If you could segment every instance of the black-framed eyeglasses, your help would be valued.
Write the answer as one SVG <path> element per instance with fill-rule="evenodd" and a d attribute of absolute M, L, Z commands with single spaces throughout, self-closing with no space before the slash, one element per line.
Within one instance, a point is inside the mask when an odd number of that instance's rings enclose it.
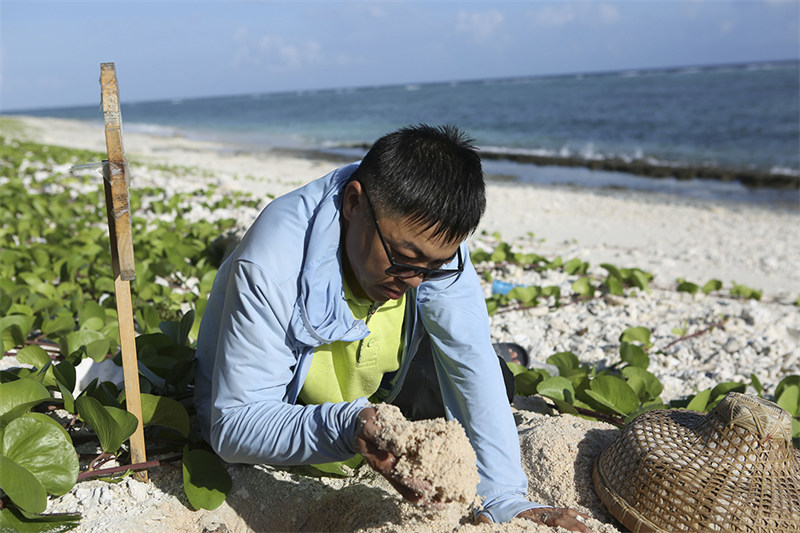
<path fill-rule="evenodd" d="M 362 187 L 362 190 L 366 199 L 380 240 L 383 246 L 390 263 L 390 266 L 384 270 L 387 275 L 401 279 L 405 279 L 417 276 L 422 275 L 423 281 L 431 281 L 447 279 L 463 272 L 463 258 L 459 247 L 457 251 L 458 263 L 457 269 L 432 269 L 396 262 L 391 253 L 388 245 L 382 234 L 376 217 L 374 208 L 365 191 Z"/>

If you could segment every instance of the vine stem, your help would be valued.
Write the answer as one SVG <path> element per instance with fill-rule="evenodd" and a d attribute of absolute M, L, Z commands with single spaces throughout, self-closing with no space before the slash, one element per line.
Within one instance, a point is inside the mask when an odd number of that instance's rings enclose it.
<path fill-rule="evenodd" d="M 621 428 L 625 426 L 625 422 L 621 417 L 614 415 L 603 413 L 580 407 L 574 406 L 572 407 L 581 414 L 593 417 Z"/>
<path fill-rule="evenodd" d="M 689 335 L 684 335 L 666 345 L 661 351 L 665 351 L 674 345 L 680 342 L 688 339 L 697 337 L 708 333 L 714 329 L 723 325 L 727 322 L 729 317 L 726 317 L 719 321 L 715 323 L 708 327 Z"/>
<path fill-rule="evenodd" d="M 182 455 L 175 456 L 160 460 L 153 460 L 129 465 L 125 465 L 103 469 L 89 470 L 79 473 L 77 480 L 80 481 L 91 478 L 131 471 L 138 471 L 160 466 L 167 466 L 167 464 L 181 459 Z"/>
<path fill-rule="evenodd" d="M 571 406 L 580 414 L 593 417 L 601 421 L 607 422 L 620 428 L 624 427 L 625 423 L 623 419 L 616 415 L 607 414 L 576 406 Z M 542 397 L 549 406 L 563 413 L 559 406 L 545 397 Z"/>

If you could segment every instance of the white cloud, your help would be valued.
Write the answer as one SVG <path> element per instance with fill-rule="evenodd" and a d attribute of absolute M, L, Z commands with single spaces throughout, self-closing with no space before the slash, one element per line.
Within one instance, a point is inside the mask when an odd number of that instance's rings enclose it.
<path fill-rule="evenodd" d="M 533 17 L 534 23 L 541 26 L 559 27 L 572 22 L 576 19 L 576 13 L 573 5 L 564 4 L 559 6 L 551 5 L 546 5 L 534 12 Z"/>
<path fill-rule="evenodd" d="M 496 10 L 492 10 L 484 12 L 475 12 L 459 11 L 455 30 L 471 34 L 476 41 L 484 41 L 493 36 L 502 25 L 505 19 L 504 15 Z"/>
<path fill-rule="evenodd" d="M 617 5 L 611 4 L 599 4 L 598 7 L 598 17 L 602 23 L 611 24 L 618 22 L 620 19 L 620 14 Z"/>
<path fill-rule="evenodd" d="M 601 3 L 582 2 L 578 3 L 547 4 L 537 7 L 530 14 L 535 25 L 547 27 L 559 27 L 578 22 L 604 25 L 617 23 L 621 18 L 618 5 L 609 3 Z"/>
<path fill-rule="evenodd" d="M 268 70 L 276 72 L 302 69 L 308 66 L 318 65 L 325 62 L 322 47 L 317 41 L 309 40 L 298 42 L 288 42 L 283 37 L 274 35 L 252 36 L 246 28 L 240 27 L 232 34 L 232 39 L 235 45 L 235 51 L 230 63 L 235 68 L 246 66 L 265 66 Z"/>

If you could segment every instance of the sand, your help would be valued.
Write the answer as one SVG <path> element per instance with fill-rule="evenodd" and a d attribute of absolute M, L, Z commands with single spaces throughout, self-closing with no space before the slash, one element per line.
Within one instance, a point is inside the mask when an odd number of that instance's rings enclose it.
<path fill-rule="evenodd" d="M 448 421 L 443 418 L 410 422 L 403 416 L 398 407 L 381 403 L 376 408 L 376 423 L 381 429 L 378 442 L 379 448 L 390 452 L 398 458 L 393 474 L 401 480 L 412 480 L 419 492 L 422 504 L 448 503 L 453 502 L 470 505 L 476 502 L 476 490 L 479 480 L 475 453 L 470 444 L 463 427 L 455 420 Z"/>
<path fill-rule="evenodd" d="M 777 384 L 771 378 L 800 369 L 800 314 L 793 305 L 800 291 L 800 212 L 615 190 L 588 190 L 489 182 L 487 212 L 475 237 L 476 243 L 498 231 L 504 241 L 513 242 L 532 232 L 525 245 L 545 256 L 578 257 L 595 265 L 606 261 L 626 267 L 636 266 L 654 273 L 653 292 L 622 300 L 602 299 L 587 305 L 513 312 L 491 318 L 493 341 L 520 341 L 538 361 L 561 349 L 574 349 L 581 360 L 610 361 L 622 326 L 646 325 L 654 330 L 654 342 L 665 352 L 652 360 L 656 374 L 675 391 L 687 394 L 721 367 L 740 377 L 755 371 L 769 389 Z M 129 479 L 117 484 L 95 481 L 82 482 L 66 495 L 51 501 L 47 512 L 81 512 L 84 517 L 78 532 L 231 532 L 235 531 L 492 532 L 553 531 L 528 521 L 476 526 L 461 501 L 434 510 L 404 502 L 385 479 L 364 467 L 348 478 L 313 478 L 293 470 L 265 466 L 228 465 L 234 488 L 224 504 L 215 511 L 192 511 L 182 492 L 180 472 L 167 468 L 153 469 L 149 485 Z M 529 499 L 549 505 L 572 507 L 589 515 L 591 530 L 609 533 L 619 531 L 591 487 L 591 462 L 618 432 L 613 426 L 553 412 L 541 400 L 517 397 L 513 406 L 522 452 L 521 462 L 529 480 Z M 167 187 L 175 195 L 188 188 L 217 185 L 220 191 L 246 190 L 265 197 L 281 194 L 328 172 L 342 162 L 271 152 L 243 152 L 229 146 L 125 132 L 125 147 L 133 169 L 132 187 L 163 183 L 148 165 L 164 164 L 189 166 L 183 179 L 171 179 Z M 24 118 L 30 139 L 45 143 L 105 151 L 102 125 L 52 119 Z M 675 294 L 674 287 L 679 276 L 701 284 L 714 277 L 729 285 L 733 281 L 765 290 L 761 303 Z M 700 328 L 717 322 L 722 311 L 732 314 L 727 326 L 667 348 L 674 338 L 669 329 L 677 325 Z M 510 278 L 535 275 L 507 268 L 501 273 Z M 236 213 L 245 227 L 258 211 Z"/>

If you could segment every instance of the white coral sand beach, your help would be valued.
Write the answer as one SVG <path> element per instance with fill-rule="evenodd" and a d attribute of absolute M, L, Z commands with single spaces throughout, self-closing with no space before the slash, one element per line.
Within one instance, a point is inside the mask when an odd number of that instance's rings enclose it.
<path fill-rule="evenodd" d="M 795 304 L 800 293 L 800 211 L 687 199 L 662 194 L 525 185 L 489 180 L 487 212 L 471 243 L 473 248 L 491 250 L 497 243 L 494 232 L 518 250 L 549 257 L 578 258 L 590 264 L 589 272 L 603 276 L 603 262 L 653 273 L 651 292 L 635 291 L 625 297 L 600 297 L 587 302 L 498 313 L 491 318 L 493 341 L 517 341 L 538 362 L 559 351 L 572 351 L 581 362 L 609 365 L 618 360 L 619 336 L 626 327 L 643 326 L 652 331 L 651 371 L 661 380 L 665 402 L 726 381 L 749 383 L 753 373 L 770 394 L 783 376 L 800 373 L 800 309 Z M 362 468 L 352 479 L 310 478 L 270 467 L 232 465 L 233 489 L 226 502 L 216 511 L 192 511 L 181 491 L 179 472 L 162 468 L 152 472 L 149 485 L 128 478 L 118 485 L 97 481 L 81 482 L 67 494 L 50 502 L 47 512 L 80 512 L 85 516 L 77 531 L 91 532 L 270 531 L 546 531 L 551 529 L 520 520 L 505 525 L 473 526 L 463 506 L 433 512 L 404 502 L 385 481 Z M 246 190 L 269 202 L 268 194 L 279 195 L 335 169 L 341 162 L 286 153 L 242 151 L 234 147 L 174 137 L 167 138 L 126 131 L 125 148 L 132 168 L 131 195 L 142 186 L 160 186 L 174 194 L 215 184 L 219 191 Z M 548 411 L 544 402 L 518 397 L 514 406 L 531 499 L 550 505 L 575 507 L 588 515 L 592 531 L 618 531 L 591 488 L 591 462 L 616 433 L 614 426 Z M 39 118 L 20 117 L 31 141 L 105 151 L 102 124 Z M 493 269 L 492 276 L 513 283 L 560 286 L 565 294 L 575 278 L 560 271 L 533 272 L 512 265 Z M 676 292 L 678 277 L 701 285 L 713 278 L 722 281 L 724 289 L 708 295 Z M 734 282 L 764 291 L 760 301 L 729 297 L 728 290 Z M 183 176 L 165 180 L 157 169 L 158 164 L 188 166 Z M 258 213 L 254 209 L 228 213 L 245 229 Z M 210 218 L 220 215 L 198 211 L 186 217 Z"/>

